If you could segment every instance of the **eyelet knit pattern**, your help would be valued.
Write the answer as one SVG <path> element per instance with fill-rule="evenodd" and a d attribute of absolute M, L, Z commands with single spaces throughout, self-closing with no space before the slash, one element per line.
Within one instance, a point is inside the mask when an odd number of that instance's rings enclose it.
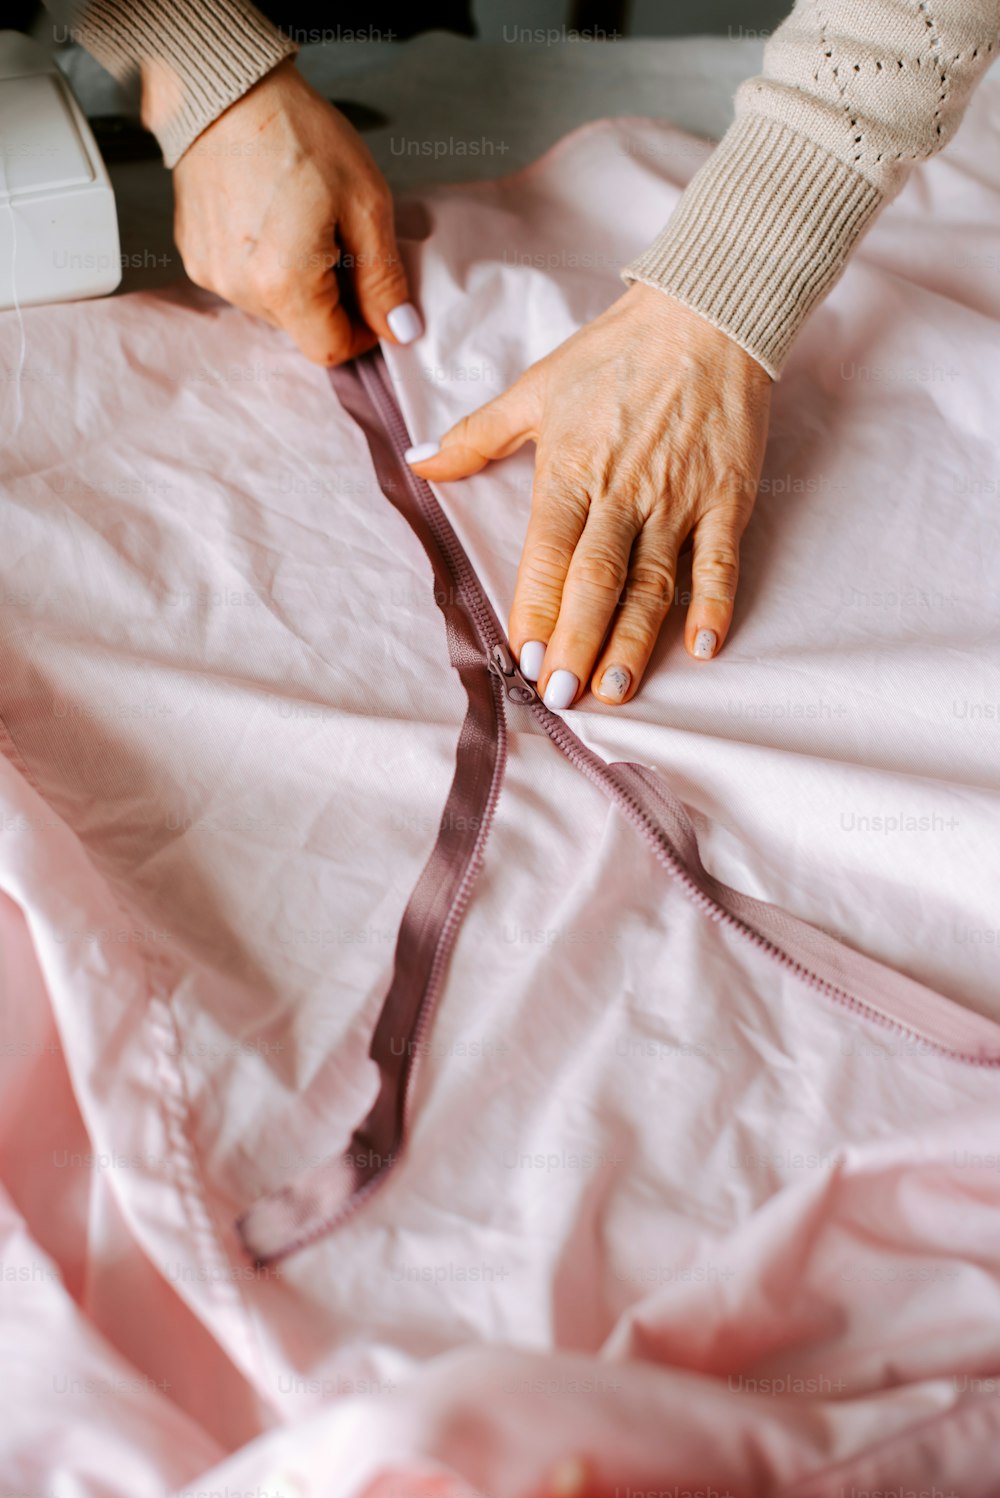
<path fill-rule="evenodd" d="M 858 239 L 881 206 L 899 191 L 916 162 L 936 153 L 956 131 L 973 90 L 1000 47 L 1000 0 L 800 0 L 766 45 L 763 74 L 744 83 L 737 92 L 735 122 L 689 186 L 667 226 L 650 247 L 622 271 L 624 279 L 655 285 L 695 309 L 746 349 L 776 378 L 806 315 L 838 279 Z"/>

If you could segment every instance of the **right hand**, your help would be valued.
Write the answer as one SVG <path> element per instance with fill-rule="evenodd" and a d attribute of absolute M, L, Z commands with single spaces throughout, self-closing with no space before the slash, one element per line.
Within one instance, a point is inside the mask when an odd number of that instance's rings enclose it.
<path fill-rule="evenodd" d="M 380 338 L 409 343 L 423 330 L 412 304 L 395 237 L 391 193 L 370 153 L 348 121 L 306 83 L 289 59 L 263 78 L 198 136 L 174 167 L 175 237 L 188 275 L 197 284 L 286 331 L 311 361 L 336 366 L 371 347 Z"/>
<path fill-rule="evenodd" d="M 469 476 L 534 440 L 536 453 L 532 506 L 507 630 L 523 674 L 536 683 L 547 706 L 559 712 L 579 700 L 588 682 L 597 699 L 614 706 L 632 700 L 674 601 L 679 554 L 689 536 L 692 548 L 692 586 L 684 633 L 688 654 L 706 662 L 721 650 L 732 623 L 738 578 L 740 539 L 752 512 L 765 451 L 772 380 L 760 364 L 728 335 L 661 289 L 636 282 L 605 311 L 522 374 L 508 390 L 452 427 L 431 455 L 409 459 L 420 476 L 441 484 Z"/>

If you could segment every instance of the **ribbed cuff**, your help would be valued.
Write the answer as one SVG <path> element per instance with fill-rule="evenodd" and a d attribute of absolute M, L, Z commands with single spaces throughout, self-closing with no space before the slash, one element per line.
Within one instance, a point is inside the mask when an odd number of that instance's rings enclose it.
<path fill-rule="evenodd" d="M 776 379 L 804 318 L 840 275 L 854 245 L 884 199 L 879 190 L 853 169 L 807 138 L 765 116 L 748 114 L 739 117 L 687 188 L 666 227 L 648 249 L 622 271 L 623 278 L 658 287 L 689 306 L 743 347 Z"/>
<path fill-rule="evenodd" d="M 88 0 L 78 26 L 81 43 L 113 75 L 122 80 L 143 64 L 161 62 L 177 80 L 177 101 L 166 120 L 154 127 L 166 164 L 170 168 L 203 130 L 281 61 L 299 49 L 246 0 Z"/>

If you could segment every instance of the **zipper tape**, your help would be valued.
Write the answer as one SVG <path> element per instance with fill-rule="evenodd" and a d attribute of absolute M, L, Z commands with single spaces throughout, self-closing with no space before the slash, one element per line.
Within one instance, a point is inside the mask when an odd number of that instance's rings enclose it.
<path fill-rule="evenodd" d="M 482 860 L 506 764 L 507 734 L 498 670 L 484 670 L 483 646 L 472 622 L 477 601 L 469 587 L 471 567 L 466 576 L 452 547 L 458 542 L 419 507 L 408 469 L 400 473 L 399 443 L 410 445 L 396 407 L 381 409 L 382 424 L 372 424 L 370 400 L 379 393 L 338 369 L 330 378 L 344 407 L 366 434 L 382 492 L 410 524 L 427 553 L 433 572 L 434 598 L 445 618 L 449 657 L 465 688 L 467 709 L 457 745 L 455 770 L 433 848 L 404 911 L 395 948 L 392 979 L 375 1028 L 369 1053 L 379 1072 L 379 1089 L 372 1109 L 352 1135 L 346 1151 L 304 1171 L 283 1188 L 259 1199 L 236 1222 L 241 1241 L 259 1266 L 277 1261 L 331 1230 L 375 1190 L 391 1168 L 401 1146 L 410 1071 L 443 981 L 448 961 Z"/>
<path fill-rule="evenodd" d="M 806 985 L 869 1020 L 903 1034 L 955 1062 L 1000 1067 L 1000 1026 L 851 948 L 783 910 L 729 888 L 705 871 L 688 812 L 663 782 L 643 765 L 605 762 L 578 739 L 562 717 L 549 711 L 515 665 L 503 630 L 467 556 L 430 487 L 413 473 L 402 456 L 411 443 L 380 351 L 329 372 L 334 392 L 365 434 L 381 490 L 411 526 L 424 547 L 433 569 L 436 601 L 445 618 L 450 658 L 465 687 L 468 705 L 456 752 L 456 767 L 436 843 L 408 903 L 397 940 L 393 977 L 374 1032 L 370 1053 L 380 1072 L 380 1086 L 373 1109 L 353 1133 L 348 1149 L 257 1200 L 236 1222 L 244 1247 L 259 1266 L 284 1258 L 338 1226 L 385 1180 L 402 1147 L 412 1061 L 429 1026 L 451 952 L 480 867 L 502 783 L 508 749 L 504 701 L 528 710 L 567 759 L 609 797 L 650 846 L 658 861 L 707 916 L 762 950 Z"/>

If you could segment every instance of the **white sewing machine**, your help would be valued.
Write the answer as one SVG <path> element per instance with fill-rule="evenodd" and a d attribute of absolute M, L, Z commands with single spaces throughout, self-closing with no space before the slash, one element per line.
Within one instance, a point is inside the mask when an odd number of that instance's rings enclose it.
<path fill-rule="evenodd" d="M 14 31 L 0 31 L 0 308 L 92 297 L 110 292 L 120 283 L 122 270 L 114 195 L 107 171 L 88 124 L 66 80 L 52 59 L 30 38 Z"/>

